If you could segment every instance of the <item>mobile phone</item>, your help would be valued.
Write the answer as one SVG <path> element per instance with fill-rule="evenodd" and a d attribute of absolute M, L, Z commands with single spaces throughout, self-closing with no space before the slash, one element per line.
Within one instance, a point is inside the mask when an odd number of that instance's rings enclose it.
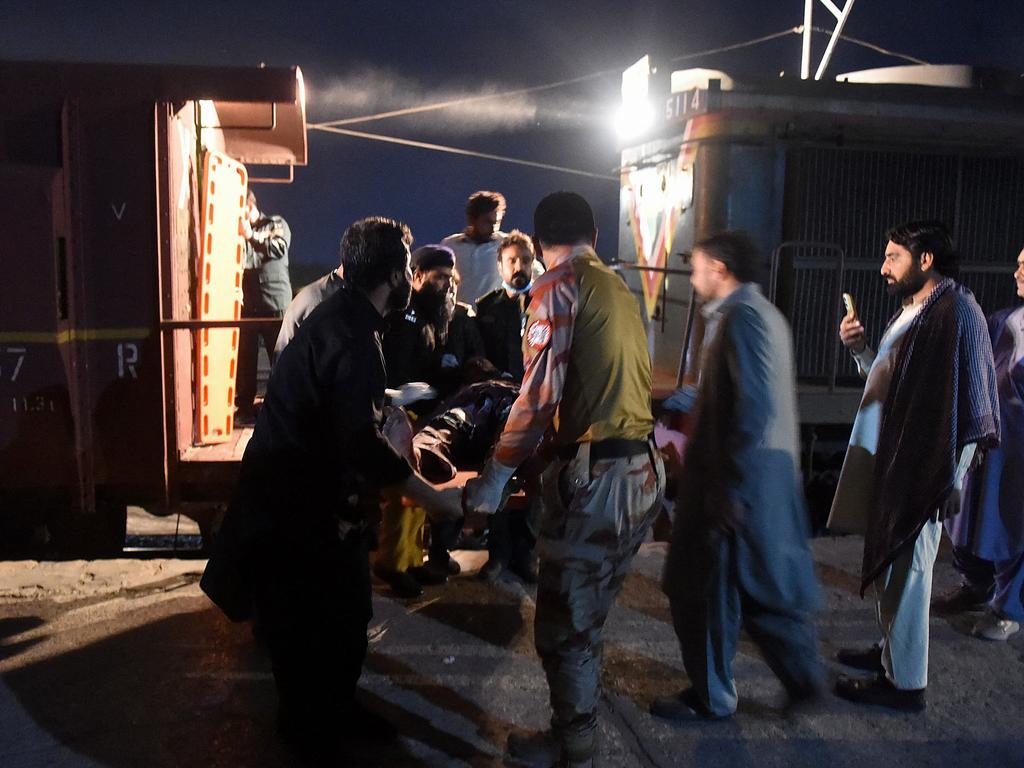
<path fill-rule="evenodd" d="M 847 316 L 855 319 L 857 316 L 856 308 L 854 300 L 851 294 L 844 292 L 842 295 L 842 299 L 846 309 Z"/>

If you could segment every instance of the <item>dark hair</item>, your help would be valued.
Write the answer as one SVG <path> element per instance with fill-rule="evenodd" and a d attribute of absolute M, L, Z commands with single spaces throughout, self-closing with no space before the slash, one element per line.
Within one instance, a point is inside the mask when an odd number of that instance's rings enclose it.
<path fill-rule="evenodd" d="M 255 194 L 253 190 L 249 189 L 247 194 L 246 203 L 257 207 L 257 199 Z"/>
<path fill-rule="evenodd" d="M 760 252 L 747 232 L 736 230 L 726 230 L 698 241 L 693 247 L 693 251 L 700 250 L 710 257 L 723 263 L 731 274 L 740 282 L 750 282 L 758 279 L 761 269 Z"/>
<path fill-rule="evenodd" d="M 515 247 L 523 249 L 529 253 L 531 257 L 535 257 L 535 251 L 532 239 L 520 230 L 512 230 L 503 238 L 498 247 L 497 252 L 497 260 L 500 262 L 504 250 L 511 247 Z"/>
<path fill-rule="evenodd" d="M 353 287 L 369 291 L 384 283 L 395 271 L 404 271 L 407 264 L 408 249 L 412 242 L 412 235 L 408 226 L 401 222 L 383 217 L 368 217 L 353 223 L 343 234 L 340 245 L 340 262 L 343 269 L 345 282 Z"/>
<path fill-rule="evenodd" d="M 439 267 L 454 269 L 456 265 L 456 257 L 454 251 L 447 246 L 436 244 L 430 244 L 419 247 L 412 253 L 410 262 L 413 269 L 426 272 Z"/>
<path fill-rule="evenodd" d="M 467 219 L 475 219 L 484 214 L 497 210 L 500 216 L 503 215 L 506 208 L 506 199 L 501 193 L 481 190 L 472 194 L 468 199 L 465 210 Z"/>
<path fill-rule="evenodd" d="M 935 220 L 921 220 L 908 222 L 892 228 L 886 234 L 886 239 L 909 250 L 915 259 L 919 259 L 923 253 L 929 252 L 934 256 L 933 269 L 945 277 L 957 278 L 959 274 L 959 259 L 953 239 L 948 229 L 942 222 Z"/>
<path fill-rule="evenodd" d="M 592 209 L 586 200 L 576 193 L 561 191 L 549 194 L 539 202 L 534 214 L 534 234 L 538 241 L 551 245 L 574 245 L 591 242 L 597 231 Z"/>

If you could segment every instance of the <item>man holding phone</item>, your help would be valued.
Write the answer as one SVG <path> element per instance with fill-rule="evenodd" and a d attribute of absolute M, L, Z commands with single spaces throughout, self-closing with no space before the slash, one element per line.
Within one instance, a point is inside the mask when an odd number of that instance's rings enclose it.
<path fill-rule="evenodd" d="M 903 303 L 883 334 L 877 353 L 868 348 L 864 325 L 850 312 L 840 323 L 840 339 L 853 355 L 866 382 L 829 520 L 831 530 L 865 534 L 861 595 L 872 586 L 882 641 L 868 649 L 840 649 L 836 658 L 847 666 L 874 673 L 870 678 L 839 677 L 835 693 L 850 701 L 915 712 L 924 709 L 928 659 L 928 622 L 932 572 L 944 519 L 959 512 L 959 490 L 976 451 L 998 444 L 999 427 L 992 353 L 983 315 L 971 292 L 955 281 L 958 271 L 957 256 L 947 228 L 937 221 L 909 222 L 890 230 L 881 272 L 890 292 Z"/>

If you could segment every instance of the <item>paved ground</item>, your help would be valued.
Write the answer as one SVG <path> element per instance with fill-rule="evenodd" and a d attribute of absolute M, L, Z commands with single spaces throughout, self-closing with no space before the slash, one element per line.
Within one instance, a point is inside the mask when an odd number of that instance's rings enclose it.
<path fill-rule="evenodd" d="M 282 766 L 294 764 L 273 738 L 274 691 L 269 668 L 245 625 L 231 625 L 205 600 L 197 586 L 202 560 L 120 560 L 64 563 L 0 563 L 0 766 L 15 768 L 42 766 Z M 608 626 L 601 726 L 603 766 L 825 766 L 835 768 L 850 766 L 1024 766 L 1024 717 L 1018 695 L 1024 688 L 1024 638 L 1001 645 L 969 638 L 970 617 L 934 618 L 928 712 L 920 715 L 893 714 L 830 699 L 820 712 L 788 721 L 778 714 L 783 692 L 748 642 L 742 643 L 735 667 L 742 702 L 733 722 L 678 727 L 656 721 L 645 713 L 650 701 L 685 684 L 665 601 L 657 587 L 664 546 L 648 543 L 642 551 Z M 492 587 L 462 576 L 448 586 L 409 603 L 392 599 L 382 586 L 376 596 L 372 646 L 362 684 L 368 703 L 398 723 L 405 737 L 392 748 L 366 755 L 351 766 L 500 766 L 502 747 L 509 731 L 540 729 L 548 718 L 545 682 L 532 646 L 533 593 L 514 580 Z M 856 597 L 859 539 L 817 539 L 814 546 L 827 603 L 819 621 L 823 654 L 845 644 L 867 644 L 875 639 L 870 605 Z M 941 559 L 935 576 L 940 589 L 954 582 L 947 556 Z M 469 571 L 480 565 L 478 553 L 459 553 Z"/>

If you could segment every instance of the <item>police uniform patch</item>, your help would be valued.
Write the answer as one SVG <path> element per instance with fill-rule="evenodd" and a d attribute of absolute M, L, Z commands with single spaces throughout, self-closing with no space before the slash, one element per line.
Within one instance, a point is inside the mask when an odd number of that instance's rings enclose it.
<path fill-rule="evenodd" d="M 545 320 L 537 320 L 529 325 L 526 332 L 527 342 L 530 347 L 538 351 L 544 349 L 550 341 L 551 337 L 551 324 Z"/>

